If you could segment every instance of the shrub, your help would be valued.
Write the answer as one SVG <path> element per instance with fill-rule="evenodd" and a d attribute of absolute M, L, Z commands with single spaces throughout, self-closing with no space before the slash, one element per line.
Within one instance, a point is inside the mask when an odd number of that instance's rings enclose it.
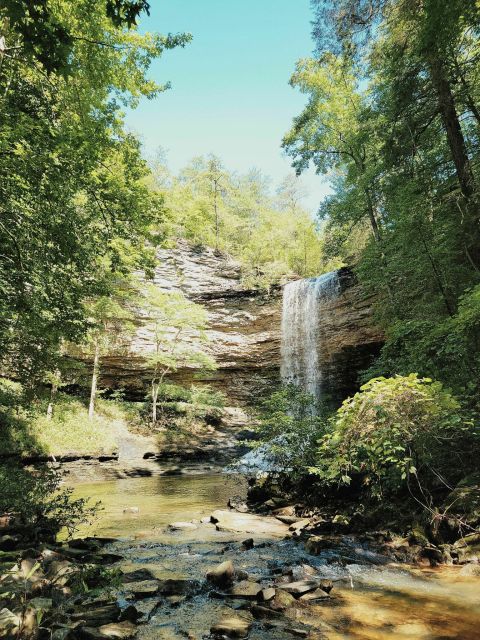
<path fill-rule="evenodd" d="M 388 378 L 374 378 L 361 387 L 361 391 L 345 401 L 331 419 L 329 432 L 321 438 L 317 452 L 317 461 L 311 470 L 327 484 L 332 483 L 349 484 L 353 478 L 359 479 L 372 495 L 379 497 L 386 492 L 397 492 L 407 488 L 421 496 L 421 501 L 429 500 L 428 494 L 437 487 L 448 485 L 447 478 L 451 481 L 458 480 L 468 466 L 467 454 L 476 444 L 476 435 L 474 425 L 463 418 L 458 401 L 438 382 L 412 374 Z"/>
<path fill-rule="evenodd" d="M 61 487 L 63 475 L 57 470 L 45 465 L 34 469 L 29 469 L 13 462 L 0 464 L 0 514 L 13 514 L 15 518 L 33 538 L 52 538 L 61 528 L 66 528 L 69 534 L 73 533 L 80 524 L 90 522 L 99 505 L 88 507 L 85 499 L 71 499 L 72 489 Z"/>
<path fill-rule="evenodd" d="M 292 476 L 301 476 L 309 473 L 309 468 L 315 461 L 316 442 L 325 432 L 325 426 L 323 417 L 317 414 L 317 409 L 314 397 L 294 385 L 286 385 L 277 390 L 261 404 L 259 425 L 257 429 L 258 439 L 255 444 L 256 447 L 268 448 L 268 460 L 279 472 L 286 473 Z"/>

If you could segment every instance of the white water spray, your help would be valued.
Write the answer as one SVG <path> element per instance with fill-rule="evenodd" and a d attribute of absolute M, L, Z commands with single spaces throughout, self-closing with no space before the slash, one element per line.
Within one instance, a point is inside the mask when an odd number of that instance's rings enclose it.
<path fill-rule="evenodd" d="M 326 303 L 339 294 L 340 284 L 337 270 L 318 277 L 291 282 L 284 287 L 282 316 L 281 375 L 283 382 L 297 385 L 315 397 L 317 401 L 321 400 L 323 379 L 320 363 L 322 324 L 322 313 Z"/>

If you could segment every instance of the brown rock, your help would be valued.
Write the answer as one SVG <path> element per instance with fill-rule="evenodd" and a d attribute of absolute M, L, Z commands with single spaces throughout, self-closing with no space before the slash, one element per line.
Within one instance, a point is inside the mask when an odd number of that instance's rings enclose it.
<path fill-rule="evenodd" d="M 303 595 L 303 594 L 316 589 L 319 587 L 319 582 L 312 580 L 301 580 L 292 582 L 279 585 L 279 588 L 284 591 L 297 597 Z"/>
<path fill-rule="evenodd" d="M 223 562 L 207 572 L 206 577 L 208 581 L 217 586 L 224 587 L 230 585 L 233 581 L 235 572 L 233 564 L 230 560 L 226 560 L 228 561 Z"/>
<path fill-rule="evenodd" d="M 238 583 L 233 586 L 229 591 L 229 596 L 235 598 L 252 599 L 256 599 L 262 590 L 262 586 L 260 584 L 246 580 Z"/>
<path fill-rule="evenodd" d="M 124 622 L 112 623 L 106 625 L 102 625 L 99 629 L 102 636 L 106 638 L 126 640 L 132 638 L 136 635 L 137 629 L 135 625 L 128 621 L 122 621 Z"/>
<path fill-rule="evenodd" d="M 251 625 L 249 621 L 244 618 L 232 615 L 227 617 L 222 618 L 219 622 L 212 626 L 210 631 L 213 636 L 217 636 L 231 638 L 247 638 Z"/>

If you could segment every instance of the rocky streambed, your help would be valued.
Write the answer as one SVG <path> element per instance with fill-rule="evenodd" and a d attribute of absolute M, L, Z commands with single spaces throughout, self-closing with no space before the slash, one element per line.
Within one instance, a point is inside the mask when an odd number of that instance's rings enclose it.
<path fill-rule="evenodd" d="M 138 478 L 100 483 L 79 488 L 80 496 L 89 493 L 104 500 L 105 508 L 94 527 L 75 540 L 36 548 L 22 548 L 21 541 L 9 541 L 12 549 L 3 551 L 2 564 L 0 625 L 4 637 L 44 637 L 59 640 L 116 638 L 163 639 L 249 638 L 253 640 L 295 638 L 454 638 L 477 639 L 480 620 L 480 578 L 475 576 L 476 563 L 455 567 L 399 564 L 394 542 L 384 533 L 361 538 L 351 535 L 316 534 L 313 520 L 297 516 L 289 506 L 278 509 L 275 517 L 246 513 L 241 497 L 244 489 L 240 478 L 218 474 L 165 478 Z M 231 509 L 226 507 L 229 494 L 241 494 Z M 30 621 L 19 630 L 18 619 Z"/>

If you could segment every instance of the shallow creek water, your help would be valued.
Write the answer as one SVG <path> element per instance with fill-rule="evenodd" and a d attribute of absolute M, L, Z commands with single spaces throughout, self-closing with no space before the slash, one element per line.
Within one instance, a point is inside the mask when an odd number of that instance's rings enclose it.
<path fill-rule="evenodd" d="M 302 545 L 290 540 L 261 539 L 255 536 L 217 531 L 212 524 L 199 524 L 196 530 L 172 532 L 166 526 L 172 522 L 198 520 L 215 510 L 225 508 L 228 498 L 245 490 L 244 479 L 228 474 L 160 476 L 123 479 L 77 485 L 75 495 L 102 501 L 104 508 L 95 524 L 80 533 L 120 537 L 112 547 L 125 557 L 120 567 L 126 571 L 146 567 L 158 578 L 187 578 L 203 581 L 206 570 L 227 559 L 267 586 L 272 581 L 272 572 L 291 567 L 299 571 L 303 563 L 315 568 L 319 576 L 335 580 L 331 601 L 297 607 L 288 614 L 291 618 L 290 627 L 310 629 L 309 638 L 375 640 L 390 638 L 428 640 L 458 639 L 467 640 L 480 639 L 480 579 L 461 576 L 457 567 L 433 570 L 417 569 L 388 564 L 353 539 L 344 538 L 337 549 L 331 549 L 318 556 L 307 555 Z M 147 624 L 139 628 L 138 640 L 171 640 L 207 638 L 211 625 L 236 608 L 235 614 L 251 619 L 250 612 L 241 609 L 242 601 L 211 598 L 206 592 L 179 602 L 174 597 L 157 608 Z M 275 626 L 272 620 L 257 620 L 249 633 L 250 640 L 290 640 L 294 637 L 284 622 Z M 241 551 L 239 541 L 254 536 L 256 546 L 251 551 Z M 138 513 L 124 513 L 124 508 L 138 507 Z"/>

